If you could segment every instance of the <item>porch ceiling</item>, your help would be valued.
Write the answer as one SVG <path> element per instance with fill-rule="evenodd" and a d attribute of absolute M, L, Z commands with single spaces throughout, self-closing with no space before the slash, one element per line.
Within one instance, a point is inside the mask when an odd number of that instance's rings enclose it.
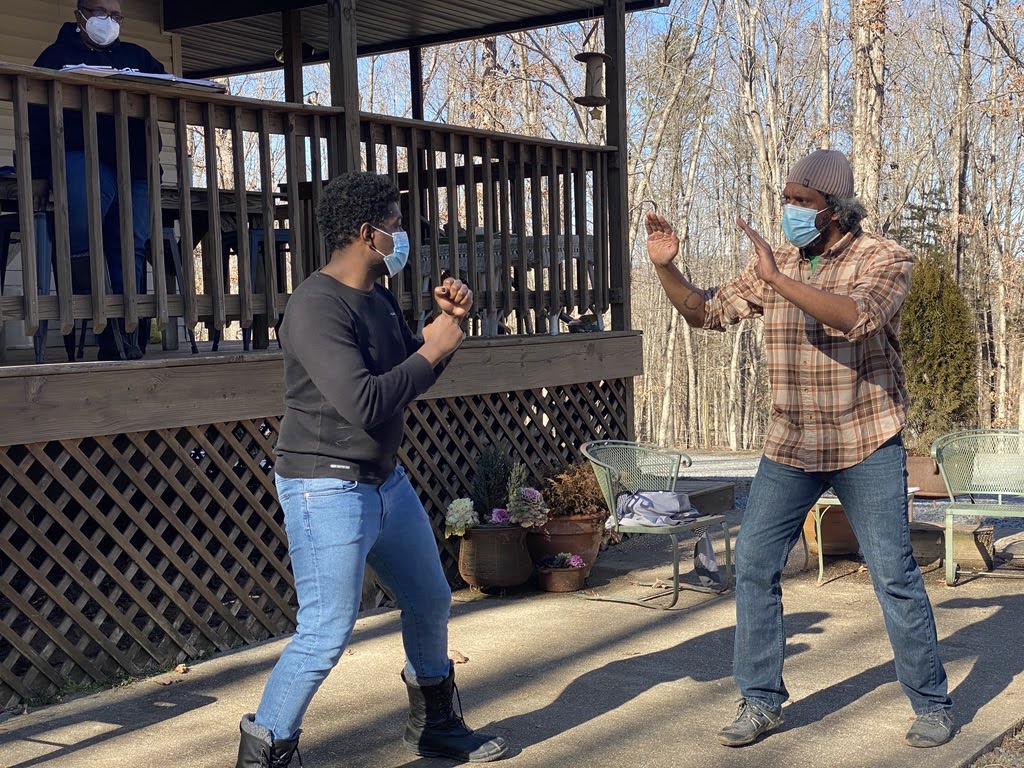
<path fill-rule="evenodd" d="M 328 22 L 326 6 L 311 0 L 182 0 L 164 4 L 164 29 L 181 34 L 183 67 L 185 76 L 206 77 L 280 68 L 274 54 L 282 45 L 281 10 L 300 9 L 304 59 L 307 64 L 328 59 Z M 357 4 L 356 23 L 360 56 L 384 53 L 584 20 L 602 15 L 603 3 L 595 0 L 387 0 L 365 0 Z M 627 0 L 626 7 L 629 12 L 667 6 L 669 0 Z"/>

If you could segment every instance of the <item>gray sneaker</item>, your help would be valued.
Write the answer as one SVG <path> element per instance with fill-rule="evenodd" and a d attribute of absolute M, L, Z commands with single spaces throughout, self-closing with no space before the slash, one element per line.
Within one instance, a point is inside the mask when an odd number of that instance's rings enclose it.
<path fill-rule="evenodd" d="M 774 710 L 768 709 L 753 701 L 742 699 L 740 702 L 735 720 L 729 725 L 723 728 L 718 735 L 719 742 L 723 745 L 731 747 L 738 747 L 751 744 L 761 736 L 775 729 L 782 724 L 781 707 Z"/>
<path fill-rule="evenodd" d="M 925 748 L 935 747 L 944 744 L 952 738 L 955 728 L 949 709 L 943 709 L 926 713 L 918 716 L 916 720 L 906 735 L 906 743 L 912 747 Z"/>

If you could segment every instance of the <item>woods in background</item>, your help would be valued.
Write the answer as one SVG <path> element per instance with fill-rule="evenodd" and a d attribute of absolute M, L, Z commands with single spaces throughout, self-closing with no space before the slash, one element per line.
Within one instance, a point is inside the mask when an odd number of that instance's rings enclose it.
<path fill-rule="evenodd" d="M 854 163 L 856 188 L 870 212 L 868 227 L 888 234 L 919 255 L 942 263 L 964 299 L 943 305 L 967 313 L 954 337 L 968 333 L 974 365 L 958 369 L 973 377 L 974 402 L 966 419 L 981 426 L 1024 427 L 1024 9 L 1008 0 L 931 2 L 876 0 L 677 0 L 667 9 L 628 16 L 630 129 L 629 232 L 633 255 L 633 326 L 644 331 L 646 375 L 636 383 L 637 428 L 639 439 L 704 448 L 756 449 L 761 446 L 768 408 L 760 324 L 744 324 L 724 334 L 702 334 L 677 321 L 643 253 L 641 216 L 653 207 L 675 224 L 682 240 L 680 269 L 699 286 L 712 286 L 738 273 L 751 253 L 732 223 L 739 214 L 781 243 L 779 196 L 785 171 L 794 160 L 821 146 L 844 150 Z M 571 100 L 583 92 L 583 67 L 572 57 L 602 40 L 589 22 L 423 50 L 425 118 L 455 124 L 583 142 L 603 142 L 604 121 Z M 397 54 L 363 59 L 360 80 L 363 110 L 410 117 L 408 56 Z M 307 101 L 329 102 L 328 76 L 323 67 L 309 67 L 304 77 Z M 913 329 L 915 343 L 928 344 L 929 324 Z M 249 76 L 245 87 L 269 87 Z"/>

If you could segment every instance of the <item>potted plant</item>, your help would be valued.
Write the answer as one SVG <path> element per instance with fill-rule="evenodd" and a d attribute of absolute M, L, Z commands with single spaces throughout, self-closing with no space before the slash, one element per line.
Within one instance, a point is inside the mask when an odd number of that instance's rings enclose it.
<path fill-rule="evenodd" d="M 930 453 L 930 446 L 937 437 L 956 430 L 976 426 L 977 420 L 975 365 L 976 342 L 971 309 L 949 269 L 947 258 L 941 250 L 933 247 L 917 259 L 912 272 L 910 289 L 903 308 L 900 335 L 906 378 L 906 385 L 910 400 L 905 441 L 908 453 L 908 485 L 920 488 L 917 496 L 926 498 L 947 497 L 947 491 Z"/>
<path fill-rule="evenodd" d="M 586 564 L 580 555 L 566 552 L 562 552 L 555 555 L 545 557 L 537 561 L 538 586 L 544 591 L 551 592 L 571 592 L 578 591 L 584 587 Z"/>
<path fill-rule="evenodd" d="M 490 447 L 482 453 L 476 468 L 471 497 L 454 500 L 447 509 L 445 535 L 462 537 L 459 554 L 459 573 L 470 586 L 477 588 L 501 588 L 517 586 L 528 580 L 533 570 L 531 557 L 526 546 L 526 533 L 530 527 L 543 523 L 546 513 L 540 493 L 533 489 L 521 487 L 526 471 L 519 465 L 513 467 L 506 454 Z"/>
<path fill-rule="evenodd" d="M 585 563 L 584 577 L 588 576 L 597 557 L 603 535 L 608 513 L 605 501 L 596 477 L 589 463 L 580 463 L 568 467 L 547 479 L 543 488 L 543 494 L 548 507 L 547 520 L 542 526 L 532 529 L 527 539 L 527 545 L 534 561 L 567 552 L 579 553 Z"/>

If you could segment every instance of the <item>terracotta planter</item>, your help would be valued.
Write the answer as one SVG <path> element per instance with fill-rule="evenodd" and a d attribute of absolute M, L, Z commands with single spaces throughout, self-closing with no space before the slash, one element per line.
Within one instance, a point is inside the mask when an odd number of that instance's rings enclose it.
<path fill-rule="evenodd" d="M 586 564 L 583 576 L 587 578 L 598 555 L 606 517 L 603 513 L 598 515 L 571 517 L 551 517 L 541 529 L 531 530 L 527 538 L 527 546 L 533 562 L 564 552 L 580 555 Z"/>
<path fill-rule="evenodd" d="M 929 456 L 907 456 L 907 487 L 917 487 L 921 489 L 915 493 L 917 498 L 949 498 L 947 490 L 935 461 Z"/>
<path fill-rule="evenodd" d="M 470 586 L 478 588 L 498 588 L 518 586 L 526 582 L 533 572 L 532 559 L 526 547 L 526 529 L 516 526 L 482 526 L 469 529 L 462 538 L 458 562 L 460 575 Z"/>
<path fill-rule="evenodd" d="M 548 592 L 574 592 L 583 589 L 585 578 L 584 572 L 586 567 L 578 568 L 541 568 L 537 569 L 538 579 L 538 585 L 541 590 Z"/>
<path fill-rule="evenodd" d="M 845 512 L 840 506 L 833 506 L 822 518 L 821 524 L 822 528 L 823 554 L 829 556 L 852 554 L 857 554 L 859 550 L 859 543 Z M 804 522 L 804 531 L 810 551 L 815 554 L 819 551 L 814 516 L 809 511 Z"/>

